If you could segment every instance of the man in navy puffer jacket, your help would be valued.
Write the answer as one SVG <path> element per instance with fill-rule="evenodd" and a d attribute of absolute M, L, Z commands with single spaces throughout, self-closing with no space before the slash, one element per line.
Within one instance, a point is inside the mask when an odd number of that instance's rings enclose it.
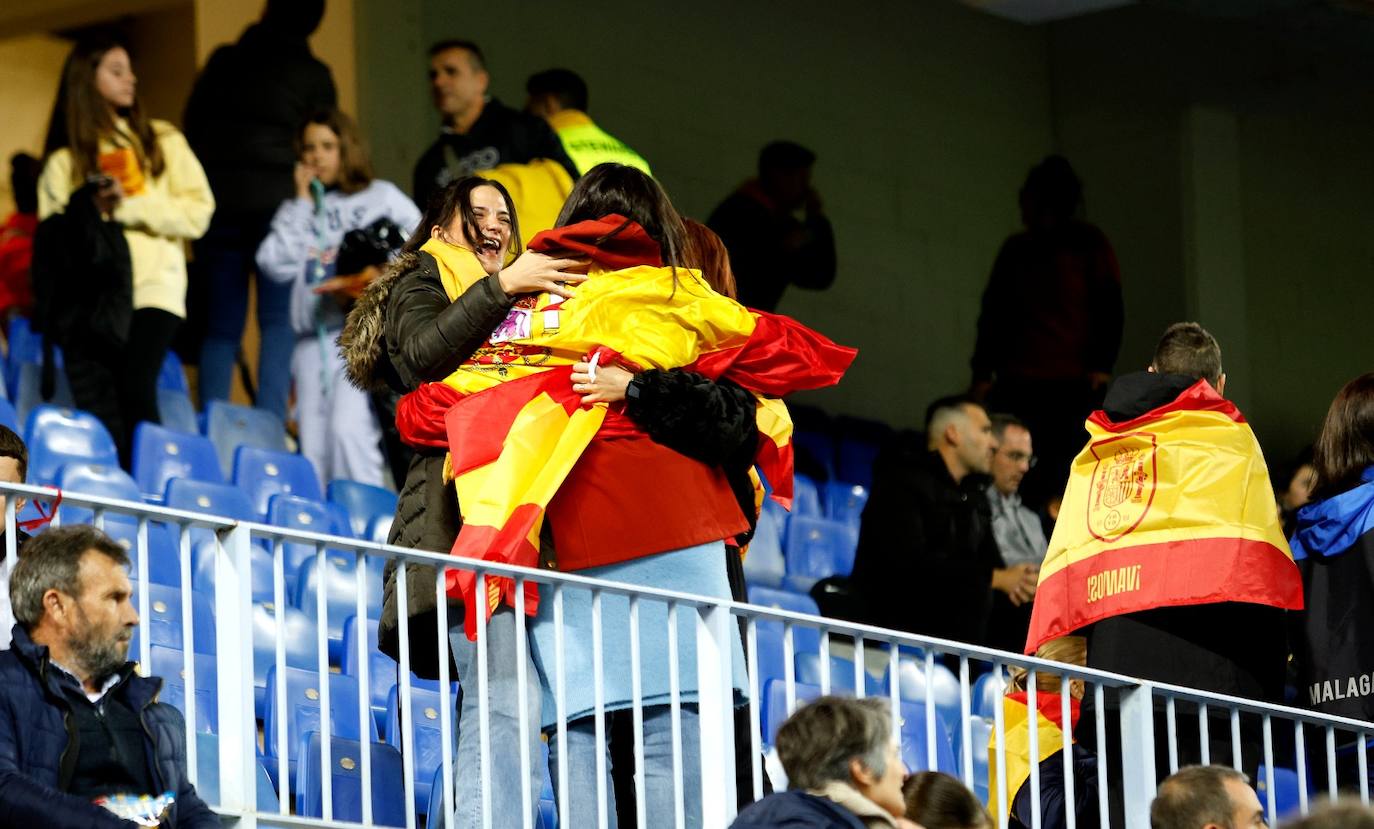
<path fill-rule="evenodd" d="M 162 679 L 139 677 L 125 657 L 138 616 L 132 607 L 127 555 L 117 543 L 91 526 L 75 526 L 49 530 L 26 544 L 9 582 L 15 620 L 11 650 L 0 652 L 0 826 L 43 826 L 49 829 L 126 829 L 134 825 L 93 802 L 100 797 L 171 793 L 176 797 L 160 824 L 171 829 L 207 829 L 221 826 L 218 817 L 201 801 L 186 776 L 185 723 L 179 710 L 157 701 Z"/>

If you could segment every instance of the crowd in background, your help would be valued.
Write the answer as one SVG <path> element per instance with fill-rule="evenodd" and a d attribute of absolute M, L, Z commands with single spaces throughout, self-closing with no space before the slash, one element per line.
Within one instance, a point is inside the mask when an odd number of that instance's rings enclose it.
<path fill-rule="evenodd" d="M 694 267 L 714 292 L 771 313 L 789 288 L 830 289 L 838 271 L 834 236 L 810 177 L 817 157 L 798 142 L 778 140 L 761 149 L 757 171 L 699 223 L 681 218 L 651 176 L 650 162 L 592 120 L 588 85 L 570 69 L 532 73 L 523 110 L 491 97 L 485 55 L 474 41 L 444 40 L 428 50 L 430 91 L 443 126 L 403 186 L 375 178 L 359 126 L 339 109 L 330 70 L 308 48 L 324 3 L 273 1 L 237 42 L 216 50 L 195 82 L 180 130 L 142 109 L 132 56 L 116 38 L 85 38 L 66 61 L 41 160 L 21 154 L 10 160 L 17 210 L 0 231 L 0 316 L 27 316 L 61 357 L 75 403 L 104 421 L 127 466 L 135 425 L 159 420 L 156 378 L 173 343 L 197 367 L 201 403 L 230 396 L 252 285 L 259 336 L 254 405 L 294 423 L 300 449 L 325 483 L 339 477 L 398 489 L 401 497 L 392 543 L 448 551 L 460 529 L 456 504 L 445 502 L 443 453 L 420 448 L 397 416 L 398 399 L 500 344 L 499 326 L 527 321 L 521 298 L 540 292 L 569 297 L 616 235 L 523 249 L 537 231 L 624 216 L 644 229 L 667 267 Z M 1057 521 L 1073 494 L 1091 422 L 1116 435 L 1143 421 L 1182 411 L 1230 412 L 1219 342 L 1195 322 L 1168 328 L 1153 355 L 1126 355 L 1135 372 L 1118 374 L 1124 314 L 1119 267 L 1105 233 L 1083 220 L 1083 185 L 1066 159 L 1053 155 L 1032 166 L 1018 196 L 1024 229 L 1002 243 L 983 294 L 967 391 L 931 403 L 922 430 L 898 433 L 878 457 L 853 570 L 815 593 L 826 614 L 1015 652 L 1049 645 L 1034 638 L 1048 556 L 1066 533 Z M 1374 695 L 1341 693 L 1345 677 L 1363 678 L 1374 655 L 1374 598 L 1368 583 L 1374 477 L 1374 379 L 1365 374 L 1339 393 L 1312 448 L 1255 485 L 1276 538 L 1292 540 L 1297 600 L 1228 593 L 1118 612 L 1074 627 L 1074 661 L 1118 673 L 1267 701 L 1285 700 L 1335 714 L 1374 720 Z M 561 567 L 656 585 L 646 554 L 674 551 L 675 582 L 739 594 L 737 544 L 722 558 L 690 551 L 726 539 L 747 539 L 758 517 L 749 481 L 755 397 L 728 379 L 605 368 L 599 374 L 580 362 L 572 375 L 585 402 L 617 402 L 656 447 L 640 458 L 598 455 L 582 476 L 647 470 L 696 498 L 654 528 L 617 528 L 621 557 L 605 555 L 596 531 L 557 540 Z M 883 707 L 824 699 L 798 711 L 777 737 L 795 796 L 764 802 L 740 815 L 739 827 L 764 826 L 796 811 L 841 808 L 867 825 L 984 826 L 988 817 L 957 783 L 900 773 Z M 397 614 L 433 614 L 434 584 L 412 571 L 412 608 L 396 608 L 390 571 L 380 647 L 394 652 Z M 662 527 L 693 512 L 727 519 L 664 539 Z M 471 642 L 454 634 L 455 667 L 468 683 Z M 471 251 L 483 267 L 466 283 L 452 249 Z M 497 623 L 492 635 L 539 676 L 538 649 L 517 655 Z M 677 460 L 682 457 L 722 472 L 708 483 Z M 553 502 L 551 516 L 570 515 L 594 507 Z M 1200 527 L 1229 525 L 1227 516 L 1203 513 Z M 1240 781 L 1192 776 L 1220 791 Z M 1166 782 L 1156 809 L 1165 815 L 1174 789 Z M 918 801 L 961 815 L 945 821 Z M 590 716 L 571 729 L 589 740 Z M 1085 751 L 1111 752 L 1082 734 Z M 514 766 L 494 775 L 513 786 Z M 1156 826 L 1205 825 L 1159 819 Z M 663 518 L 663 505 L 637 505 Z"/>

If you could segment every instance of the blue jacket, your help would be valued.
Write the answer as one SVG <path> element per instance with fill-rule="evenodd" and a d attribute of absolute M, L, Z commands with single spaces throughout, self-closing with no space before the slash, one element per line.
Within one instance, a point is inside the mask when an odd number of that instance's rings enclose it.
<path fill-rule="evenodd" d="M 744 809 L 731 825 L 731 829 L 865 829 L 865 824 L 859 818 L 830 799 L 794 790 L 770 795 Z"/>
<path fill-rule="evenodd" d="M 1374 590 L 1374 465 L 1364 470 L 1358 485 L 1324 500 L 1310 503 L 1299 510 L 1296 531 L 1290 543 L 1303 578 L 1305 609 L 1290 616 L 1299 632 L 1294 644 L 1294 658 L 1299 680 L 1299 704 L 1324 713 L 1366 720 L 1374 718 Z"/>
<path fill-rule="evenodd" d="M 68 750 L 75 736 L 75 724 L 70 720 L 68 703 L 59 685 L 59 672 L 52 668 L 47 647 L 35 644 L 21 625 L 14 626 L 11 649 L 0 652 L 0 827 L 41 826 L 50 829 L 124 829 L 132 825 L 100 807 L 64 791 L 75 770 L 76 752 Z M 176 800 L 168 827 L 179 829 L 219 829 L 221 821 L 198 796 L 187 777 L 184 718 L 175 707 L 156 701 L 163 680 L 136 676 L 126 664 L 124 679 L 107 693 L 120 695 L 139 715 L 148 736 L 148 761 L 159 791 L 174 791 Z"/>

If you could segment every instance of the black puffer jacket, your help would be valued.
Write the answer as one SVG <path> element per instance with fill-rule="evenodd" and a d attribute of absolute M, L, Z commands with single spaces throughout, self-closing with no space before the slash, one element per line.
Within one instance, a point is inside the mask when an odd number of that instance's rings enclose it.
<path fill-rule="evenodd" d="M 443 379 L 474 352 L 505 317 L 513 301 L 502 290 L 496 277 L 486 277 L 452 303 L 441 284 L 436 261 L 424 252 L 401 256 L 361 297 L 349 317 L 340 340 L 351 381 L 363 389 L 409 392 L 423 383 Z M 626 413 L 656 441 L 695 460 L 725 467 L 744 514 L 754 521 L 752 494 L 747 475 L 758 442 L 753 394 L 728 381 L 715 382 L 695 373 L 678 370 L 641 372 L 634 380 L 638 397 L 628 399 Z M 400 492 L 397 510 L 388 541 L 396 546 L 447 553 L 462 524 L 452 485 L 443 480 L 443 450 L 417 451 Z M 435 570 L 423 566 L 407 569 L 407 595 L 411 665 L 417 676 L 438 678 L 438 637 Z M 386 568 L 382 615 L 379 626 L 379 649 L 395 658 L 399 653 L 398 616 L 393 565 Z M 449 617 L 451 624 L 462 618 L 462 608 L 450 602 Z"/>

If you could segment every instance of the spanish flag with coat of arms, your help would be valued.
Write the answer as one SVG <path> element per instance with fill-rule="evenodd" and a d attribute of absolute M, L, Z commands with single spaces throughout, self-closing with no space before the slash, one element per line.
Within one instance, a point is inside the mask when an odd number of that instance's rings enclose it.
<path fill-rule="evenodd" d="M 1163 607 L 1228 602 L 1247 602 L 1287 609 L 1302 609 L 1302 582 L 1283 534 L 1263 454 L 1251 429 L 1238 408 L 1201 379 L 1173 401 L 1128 421 L 1114 422 L 1101 410 L 1087 419 L 1088 443 L 1073 462 L 1058 519 L 1041 571 L 1025 652 L 1033 654 L 1042 643 L 1108 617 Z"/>
<path fill-rule="evenodd" d="M 791 422 L 778 395 L 837 383 L 857 353 L 786 317 L 750 310 L 710 289 L 695 270 L 662 266 L 658 246 L 638 224 L 614 215 L 540 234 L 530 242 L 530 250 L 571 252 L 592 259 L 588 278 L 569 300 L 546 294 L 522 299 L 484 345 L 445 380 L 425 385 L 401 399 L 397 413 L 397 428 L 410 446 L 447 446 L 463 525 L 451 553 L 456 556 L 537 567 L 544 510 L 591 441 L 637 430 L 619 406 L 583 406 L 570 381 L 572 364 L 595 357 L 602 366 L 617 363 L 633 370 L 684 367 L 713 379 L 727 378 L 757 395 L 760 442 L 756 461 L 775 487 L 774 496 L 788 506 L 792 480 Z M 433 238 L 421 248 L 435 257 L 446 292 L 454 299 L 486 274 L 470 251 Z M 476 637 L 475 572 L 449 571 L 449 594 L 465 599 L 467 635 Z M 514 606 L 514 579 L 490 577 L 483 607 L 488 617 L 502 602 Z M 526 612 L 537 612 L 538 594 L 534 583 L 525 584 Z"/>

